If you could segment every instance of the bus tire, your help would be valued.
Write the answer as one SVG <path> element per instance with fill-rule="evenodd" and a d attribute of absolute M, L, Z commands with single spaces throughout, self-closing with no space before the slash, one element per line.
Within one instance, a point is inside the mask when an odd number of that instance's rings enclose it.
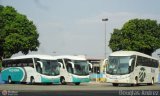
<path fill-rule="evenodd" d="M 7 80 L 8 84 L 12 84 L 12 80 L 10 76 L 8 78 L 8 82 Z"/>
<path fill-rule="evenodd" d="M 26 82 L 22 82 L 19 84 L 28 84 Z"/>
<path fill-rule="evenodd" d="M 131 86 L 137 86 L 138 84 L 138 78 L 136 76 L 135 79 L 134 84 L 131 84 Z"/>
<path fill-rule="evenodd" d="M 80 82 L 76 82 L 75 85 L 80 85 Z"/>
<path fill-rule="evenodd" d="M 116 83 L 112 83 L 113 86 L 118 86 L 120 84 Z"/>
<path fill-rule="evenodd" d="M 35 84 L 35 80 L 34 77 L 31 77 L 30 79 L 30 83 L 31 85 Z"/>
<path fill-rule="evenodd" d="M 61 76 L 60 81 L 62 85 L 66 85 L 66 82 L 64 77 L 62 77 Z"/>
<path fill-rule="evenodd" d="M 151 83 L 147 83 L 147 85 L 153 85 L 154 83 L 154 78 L 152 78 Z"/>

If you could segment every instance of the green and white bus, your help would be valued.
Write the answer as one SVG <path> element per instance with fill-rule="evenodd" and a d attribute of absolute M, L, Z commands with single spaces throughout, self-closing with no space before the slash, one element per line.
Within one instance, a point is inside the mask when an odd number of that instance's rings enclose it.
<path fill-rule="evenodd" d="M 65 84 L 70 82 L 71 83 L 75 83 L 73 84 L 78 85 L 83 82 L 88 82 L 90 81 L 90 77 L 89 73 L 91 68 L 92 68 L 92 65 L 87 61 L 85 57 L 77 56 L 67 55 L 63 56 L 63 55 L 61 56 L 55 56 L 55 57 L 61 65 L 60 72 L 60 80 L 61 84 L 65 85 Z"/>
<path fill-rule="evenodd" d="M 60 70 L 60 65 L 57 61 L 53 56 L 45 55 L 24 55 L 26 56 L 21 56 L 15 57 L 8 59 L 4 59 L 2 62 L 3 69 L 1 73 L 2 79 L 2 80 L 7 82 L 10 83 L 18 82 L 25 83 L 33 84 L 36 83 L 60 83 L 60 73 L 59 68 Z"/>
<path fill-rule="evenodd" d="M 124 83 L 133 85 L 144 84 L 152 85 L 153 84 L 156 82 L 158 82 L 158 73 L 159 75 L 158 66 L 158 59 L 154 58 L 150 56 L 139 52 L 131 51 L 119 51 L 111 53 L 108 59 L 108 63 L 106 71 L 106 76 L 107 82 L 112 83 L 114 87 Z"/>

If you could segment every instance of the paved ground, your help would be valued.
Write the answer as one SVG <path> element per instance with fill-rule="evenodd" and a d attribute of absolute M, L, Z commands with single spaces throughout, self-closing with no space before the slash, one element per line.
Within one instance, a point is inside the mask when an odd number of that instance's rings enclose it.
<path fill-rule="evenodd" d="M 93 82 L 89 83 L 84 83 L 77 86 L 73 84 L 63 85 L 55 84 L 57 85 L 49 85 L 41 84 L 35 85 L 17 84 L 0 84 L 0 89 L 1 93 L 5 93 L 5 91 L 6 91 L 11 95 L 27 96 L 32 96 L 39 95 L 46 96 L 47 93 L 47 96 L 76 96 L 97 96 L 99 93 L 99 96 L 107 96 L 108 93 L 108 96 L 117 96 L 121 95 L 126 96 L 127 94 L 132 94 L 135 93 L 135 95 L 132 95 L 133 96 L 139 96 L 143 95 L 146 96 L 148 95 L 144 93 L 147 92 L 148 92 L 149 96 L 155 96 L 157 95 L 152 93 L 154 93 L 154 92 L 159 94 L 157 96 L 160 96 L 160 84 L 156 84 L 151 86 L 144 85 L 136 86 L 132 87 L 128 85 L 121 85 L 117 87 L 112 86 L 111 84 L 105 83 L 98 83 Z M 1 94 L 0 94 L 0 95 L 4 96 Z M 128 96 L 131 96 L 129 95 Z"/>
<path fill-rule="evenodd" d="M 71 84 L 71 83 L 66 85 L 54 84 L 56 85 L 49 84 L 51 85 L 43 84 L 30 85 L 24 84 L 0 84 L 0 90 L 11 90 L 26 91 L 53 91 L 57 90 L 57 91 L 61 90 L 63 91 L 67 91 L 72 90 L 70 91 L 77 90 L 160 90 L 160 84 L 156 84 L 148 86 L 149 85 L 145 85 L 135 86 L 125 85 L 123 84 L 117 87 L 115 87 L 108 83 L 101 83 L 91 82 L 89 83 L 85 83 L 78 85 Z"/>

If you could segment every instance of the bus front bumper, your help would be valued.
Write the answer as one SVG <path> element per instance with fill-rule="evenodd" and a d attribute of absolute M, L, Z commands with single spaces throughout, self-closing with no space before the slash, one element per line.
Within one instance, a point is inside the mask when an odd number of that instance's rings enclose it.
<path fill-rule="evenodd" d="M 90 80 L 89 76 L 72 76 L 72 82 L 82 82 L 80 83 L 85 82 L 90 82 Z"/>
<path fill-rule="evenodd" d="M 133 83 L 135 82 L 131 82 L 131 80 L 130 75 L 126 75 L 128 76 L 110 76 L 105 79 L 107 79 L 107 83 L 120 83 L 124 84 L 127 83 L 128 84 Z"/>

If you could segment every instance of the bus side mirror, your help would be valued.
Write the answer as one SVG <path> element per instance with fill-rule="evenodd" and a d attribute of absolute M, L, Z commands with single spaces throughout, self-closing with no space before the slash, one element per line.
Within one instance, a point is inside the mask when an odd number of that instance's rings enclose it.
<path fill-rule="evenodd" d="M 89 66 L 89 72 L 92 72 L 92 68 L 93 68 L 92 64 L 88 62 Z"/>
<path fill-rule="evenodd" d="M 71 64 L 72 68 L 75 68 L 73 62 L 67 62 Z"/>
<path fill-rule="evenodd" d="M 91 63 L 89 63 L 90 68 L 92 69 L 93 67 Z"/>
<path fill-rule="evenodd" d="M 103 65 L 108 64 L 108 59 L 104 59 L 103 64 Z"/>
<path fill-rule="evenodd" d="M 64 65 L 60 62 L 57 62 L 60 64 L 60 68 L 64 67 L 62 66 Z"/>
<path fill-rule="evenodd" d="M 133 59 L 132 59 L 130 60 L 129 61 L 129 66 L 131 66 Z"/>
<path fill-rule="evenodd" d="M 41 68 L 43 68 L 43 63 L 41 61 L 37 61 L 40 65 Z"/>

